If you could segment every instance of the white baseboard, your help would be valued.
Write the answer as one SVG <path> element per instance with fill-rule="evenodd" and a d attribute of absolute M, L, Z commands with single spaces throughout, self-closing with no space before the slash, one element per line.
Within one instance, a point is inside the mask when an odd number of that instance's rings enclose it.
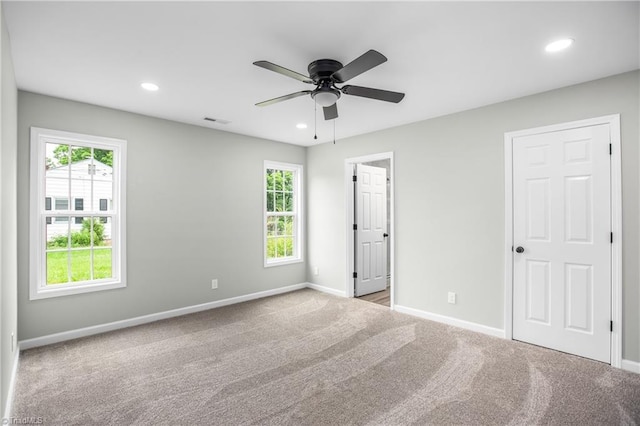
<path fill-rule="evenodd" d="M 12 369 L 11 374 L 7 396 L 4 409 L 3 419 L 7 419 L 11 418 L 15 391 L 15 387 L 18 369 L 20 352 L 21 348 L 20 343 L 18 343 L 15 349 L 14 361 Z"/>
<path fill-rule="evenodd" d="M 312 283 L 306 283 L 307 287 L 311 289 L 325 293 L 330 294 L 341 297 L 347 297 L 345 291 L 339 290 L 324 286 Z"/>
<path fill-rule="evenodd" d="M 407 307 L 395 304 L 394 310 L 398 312 L 450 325 L 500 338 L 505 338 L 505 334 L 504 330 L 491 327 L 479 324 L 442 315 Z"/>
<path fill-rule="evenodd" d="M 239 303 L 289 292 L 305 288 L 307 287 L 307 283 L 302 283 L 249 294 L 216 301 L 185 307 L 108 323 L 74 330 L 67 331 L 21 341 L 20 346 L 23 350 L 65 341 L 120 329 L 139 325 L 170 318 L 189 314 Z"/>
<path fill-rule="evenodd" d="M 635 373 L 640 374 L 640 362 L 637 362 L 623 359 L 621 363 L 621 368 L 624 370 Z"/>

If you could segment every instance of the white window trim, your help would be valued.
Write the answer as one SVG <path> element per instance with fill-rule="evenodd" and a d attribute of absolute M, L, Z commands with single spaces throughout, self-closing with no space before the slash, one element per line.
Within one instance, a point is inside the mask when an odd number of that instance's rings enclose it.
<path fill-rule="evenodd" d="M 123 140 L 34 127 L 31 127 L 30 140 L 30 231 L 29 235 L 30 257 L 30 300 L 49 298 L 126 287 L 126 155 L 127 141 Z M 54 210 L 44 211 L 45 169 L 39 166 L 45 164 L 46 142 L 66 144 L 89 145 L 95 148 L 114 150 L 114 163 L 119 171 L 114 174 L 113 199 L 119 200 L 114 209 L 108 212 L 112 220 L 112 234 L 118 243 L 111 248 L 113 261 L 113 278 L 74 283 L 46 286 L 46 227 L 42 219 L 44 215 L 54 216 L 61 213 Z M 78 213 L 74 210 L 68 210 L 69 216 Z"/>
<path fill-rule="evenodd" d="M 263 184 L 263 205 L 262 209 L 263 217 L 263 256 L 265 268 L 304 262 L 304 236 L 302 232 L 303 228 L 303 204 L 302 200 L 304 196 L 303 191 L 303 166 L 299 164 L 277 162 L 265 160 L 262 174 Z M 288 257 L 277 259 L 267 259 L 267 218 L 268 214 L 267 209 L 267 194 L 266 171 L 269 169 L 275 169 L 295 172 L 296 176 L 294 184 L 294 199 L 296 215 L 296 232 L 294 244 L 296 253 L 292 257 Z"/>

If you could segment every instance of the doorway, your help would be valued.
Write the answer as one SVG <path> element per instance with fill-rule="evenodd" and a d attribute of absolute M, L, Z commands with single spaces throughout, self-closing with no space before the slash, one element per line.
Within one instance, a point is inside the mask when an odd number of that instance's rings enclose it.
<path fill-rule="evenodd" d="M 621 358 L 621 212 L 619 116 L 609 116 L 505 134 L 506 227 L 505 232 L 506 271 L 505 276 L 505 333 L 506 337 L 620 366 Z"/>
<path fill-rule="evenodd" d="M 363 300 L 383 305 L 393 309 L 394 303 L 394 186 L 393 153 L 389 152 L 353 158 L 345 160 L 345 193 L 347 245 L 347 273 L 345 281 L 346 293 L 349 297 L 357 297 Z"/>

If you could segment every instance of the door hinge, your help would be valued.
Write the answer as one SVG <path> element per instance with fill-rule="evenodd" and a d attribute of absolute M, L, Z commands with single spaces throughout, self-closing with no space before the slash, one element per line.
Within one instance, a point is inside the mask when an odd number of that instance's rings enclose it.
<path fill-rule="evenodd" d="M 610 331 L 613 332 L 613 321 L 610 321 Z"/>
<path fill-rule="evenodd" d="M 352 276 L 354 279 L 357 278 L 357 272 L 353 272 Z"/>
<path fill-rule="evenodd" d="M 609 147 L 609 154 L 612 155 L 612 145 L 610 142 Z"/>
<path fill-rule="evenodd" d="M 514 250 L 514 246 L 512 246 L 511 249 L 512 253 Z"/>
<path fill-rule="evenodd" d="M 613 241 L 613 232 L 611 232 L 610 235 L 610 242 L 612 245 Z"/>
<path fill-rule="evenodd" d="M 354 231 L 357 230 L 357 224 L 353 224 L 353 229 Z"/>
<path fill-rule="evenodd" d="M 357 181 L 357 176 L 355 175 L 353 176 L 352 177 L 352 181 L 355 182 Z"/>

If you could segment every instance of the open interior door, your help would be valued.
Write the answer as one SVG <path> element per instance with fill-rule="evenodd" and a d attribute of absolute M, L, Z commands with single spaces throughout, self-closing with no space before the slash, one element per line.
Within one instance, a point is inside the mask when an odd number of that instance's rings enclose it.
<path fill-rule="evenodd" d="M 387 199 L 386 169 L 378 167 L 356 164 L 355 198 L 355 264 L 355 297 L 387 289 L 387 247 L 386 240 L 388 236 L 386 232 L 387 226 Z"/>

